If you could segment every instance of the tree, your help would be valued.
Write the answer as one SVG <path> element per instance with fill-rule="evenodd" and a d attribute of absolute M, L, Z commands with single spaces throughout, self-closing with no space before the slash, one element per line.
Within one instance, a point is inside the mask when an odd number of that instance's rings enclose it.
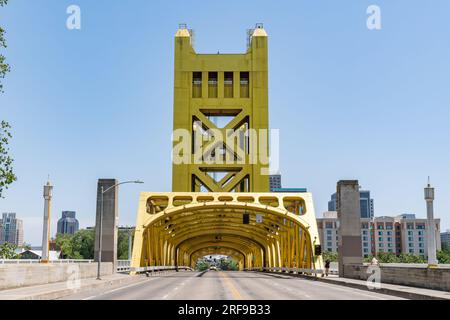
<path fill-rule="evenodd" d="M 322 255 L 324 261 L 329 260 L 331 262 L 338 262 L 339 257 L 338 254 L 339 253 L 335 253 L 328 251 L 324 251 L 323 250 Z"/>
<path fill-rule="evenodd" d="M 73 235 L 65 234 L 57 234 L 56 239 L 56 245 L 61 251 L 61 255 L 63 259 L 94 259 L 95 235 L 95 230 L 81 229 Z M 118 236 L 118 242 L 117 246 L 118 248 L 117 255 L 119 260 L 128 260 L 128 235 L 127 231 L 119 231 Z"/>
<path fill-rule="evenodd" d="M 80 230 L 73 235 L 71 239 L 73 259 L 93 259 L 94 257 L 95 230 L 88 230 L 84 229 Z"/>
<path fill-rule="evenodd" d="M 377 256 L 377 260 L 381 263 L 398 263 L 400 262 L 398 258 L 394 253 L 390 252 L 386 253 L 387 252 L 379 252 Z"/>
<path fill-rule="evenodd" d="M 449 253 L 442 250 L 437 252 L 437 259 L 439 264 L 450 264 L 450 255 Z"/>
<path fill-rule="evenodd" d="M 4 244 L 0 245 L 0 259 L 17 259 L 18 257 L 18 256 L 15 251 L 17 248 L 17 246 L 13 244 L 6 242 Z"/>
<path fill-rule="evenodd" d="M 442 245 L 442 251 L 450 255 L 450 244 L 445 242 L 443 242 Z"/>
<path fill-rule="evenodd" d="M 73 250 L 71 240 L 72 236 L 68 234 L 57 234 L 55 239 L 56 245 L 61 251 L 61 255 L 62 259 L 72 259 L 73 255 Z"/>
<path fill-rule="evenodd" d="M 6 73 L 10 71 L 10 66 L 5 62 L 6 58 L 0 52 L 0 93 L 4 92 L 3 91 L 3 86 L 1 80 L 5 78 Z M 7 47 L 5 37 L 4 39 L 5 31 L 0 25 L 0 49 L 5 48 Z M 8 0 L 0 0 L 0 6 L 2 7 L 7 4 Z"/>
<path fill-rule="evenodd" d="M 4 190 L 17 179 L 13 171 L 12 165 L 13 161 L 9 154 L 9 149 L 8 147 L 9 141 L 12 137 L 10 131 L 11 127 L 8 122 L 2 120 L 0 126 L 0 198 L 2 198 Z M 0 53 L 0 93 L 4 92 L 3 91 L 3 85 L 1 80 L 5 78 L 6 74 L 10 71 L 10 66 L 6 62 L 6 57 Z M 0 49 L 7 48 L 5 37 L 5 31 L 0 25 Z M 2 7 L 8 3 L 8 0 L 0 0 L 0 7 Z"/>
<path fill-rule="evenodd" d="M 56 245 L 61 249 L 61 255 L 63 259 L 94 259 L 94 250 L 95 234 L 94 230 L 80 230 L 73 235 L 65 234 L 57 234 L 56 239 Z"/>
<path fill-rule="evenodd" d="M 3 198 L 4 189 L 8 189 L 8 186 L 18 179 L 14 174 L 12 166 L 13 160 L 9 154 L 9 147 L 8 149 L 9 140 L 12 136 L 9 130 L 11 127 L 7 121 L 1 121 L 0 126 L 0 198 Z"/>
<path fill-rule="evenodd" d="M 220 262 L 220 269 L 226 271 L 236 271 L 239 269 L 238 265 L 234 260 L 230 259 L 221 259 Z"/>
<path fill-rule="evenodd" d="M 25 243 L 24 241 L 22 248 L 25 250 L 31 250 L 32 248 L 31 244 Z"/>
<path fill-rule="evenodd" d="M 205 259 L 199 259 L 196 264 L 196 269 L 199 271 L 204 271 L 209 269 L 210 265 Z"/>
<path fill-rule="evenodd" d="M 127 230 L 119 230 L 118 235 L 118 242 L 117 255 L 119 260 L 128 260 L 128 241 L 129 237 L 128 232 Z"/>
<path fill-rule="evenodd" d="M 426 263 L 426 261 L 423 257 L 409 253 L 401 253 L 398 258 L 400 263 Z"/>

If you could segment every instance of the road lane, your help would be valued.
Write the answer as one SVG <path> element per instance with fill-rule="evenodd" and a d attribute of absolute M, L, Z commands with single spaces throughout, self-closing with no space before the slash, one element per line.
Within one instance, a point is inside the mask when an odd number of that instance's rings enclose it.
<path fill-rule="evenodd" d="M 155 276 L 149 278 L 141 277 L 142 280 L 130 285 L 112 287 L 107 290 L 97 289 L 64 298 L 66 299 L 115 300 L 227 300 L 338 300 L 344 299 L 353 300 L 391 300 L 400 298 L 368 291 L 355 289 L 281 274 L 269 274 L 253 272 L 232 272 L 210 271 L 205 273 L 195 272 L 181 272 Z"/>

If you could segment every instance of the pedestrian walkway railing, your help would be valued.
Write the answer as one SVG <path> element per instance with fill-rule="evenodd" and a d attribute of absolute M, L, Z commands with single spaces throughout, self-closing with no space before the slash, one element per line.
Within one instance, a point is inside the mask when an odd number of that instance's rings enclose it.
<path fill-rule="evenodd" d="M 244 269 L 244 271 L 249 271 L 270 272 L 290 273 L 294 274 L 324 274 L 324 270 L 320 269 L 297 268 L 275 267 L 259 267 L 261 268 L 256 268 Z M 329 274 L 338 274 L 337 270 L 331 270 L 330 269 Z"/>
<path fill-rule="evenodd" d="M 125 272 L 130 271 L 131 261 L 129 260 L 118 260 L 117 263 L 117 268 L 116 266 L 117 272 Z"/>
<path fill-rule="evenodd" d="M 42 262 L 42 260 L 40 259 L 0 259 L 0 265 L 3 264 L 38 264 Z M 47 263 L 54 264 L 59 264 L 80 263 L 94 263 L 94 260 L 86 259 L 62 259 L 58 260 L 53 260 L 47 261 Z"/>
<path fill-rule="evenodd" d="M 132 272 L 141 273 L 149 273 L 165 271 L 173 271 L 186 270 L 193 271 L 193 269 L 189 267 L 185 266 L 148 266 L 146 267 L 130 268 L 131 273 Z"/>

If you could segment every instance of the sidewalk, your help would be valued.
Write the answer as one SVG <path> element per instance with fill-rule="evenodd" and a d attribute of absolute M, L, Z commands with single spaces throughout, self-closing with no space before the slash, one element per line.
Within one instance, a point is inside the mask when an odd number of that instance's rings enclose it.
<path fill-rule="evenodd" d="M 401 285 L 381 283 L 381 289 L 369 289 L 365 280 L 342 278 L 336 275 L 332 275 L 323 278 L 319 276 L 317 278 L 313 276 L 294 274 L 288 274 L 276 272 L 267 272 L 269 273 L 287 275 L 297 277 L 299 277 L 313 281 L 319 281 L 331 284 L 344 286 L 362 290 L 401 297 L 406 299 L 421 300 L 450 300 L 450 292 L 435 290 L 412 287 Z"/>
<path fill-rule="evenodd" d="M 103 276 L 101 281 L 94 278 L 88 279 L 82 279 L 78 281 L 67 281 L 35 286 L 26 287 L 4 290 L 0 291 L 0 300 L 51 300 L 74 294 L 84 290 L 105 287 L 142 281 L 146 277 L 141 275 L 135 276 L 131 276 L 127 274 L 122 274 L 118 273 L 113 275 Z"/>

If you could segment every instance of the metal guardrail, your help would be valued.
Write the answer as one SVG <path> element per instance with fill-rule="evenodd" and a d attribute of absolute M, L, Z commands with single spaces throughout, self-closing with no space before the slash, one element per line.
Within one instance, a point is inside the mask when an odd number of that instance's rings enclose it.
<path fill-rule="evenodd" d="M 147 273 L 165 271 L 184 270 L 188 270 L 192 271 L 193 269 L 189 267 L 185 266 L 148 266 L 146 267 L 130 268 L 131 273 L 132 272 L 141 273 Z"/>
<path fill-rule="evenodd" d="M 302 274 L 300 273 L 309 274 L 324 274 L 325 271 L 321 269 L 316 269 L 296 268 L 275 267 L 264 267 L 260 268 L 257 268 L 245 269 L 245 271 L 259 271 L 278 272 L 285 273 Z M 331 270 L 333 269 L 329 270 L 329 274 L 338 274 L 338 270 Z"/>

